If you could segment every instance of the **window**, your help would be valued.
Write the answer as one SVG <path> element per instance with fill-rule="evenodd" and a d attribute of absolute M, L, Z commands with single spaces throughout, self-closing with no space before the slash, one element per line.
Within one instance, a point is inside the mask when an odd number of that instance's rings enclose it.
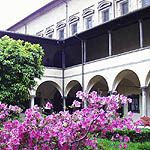
<path fill-rule="evenodd" d="M 83 10 L 84 26 L 84 29 L 89 29 L 93 27 L 93 20 L 92 16 L 93 16 L 95 10 L 93 8 L 94 5 L 91 6 Z"/>
<path fill-rule="evenodd" d="M 64 38 L 64 28 L 59 30 L 58 31 L 58 35 L 60 40 L 63 40 Z"/>
<path fill-rule="evenodd" d="M 52 38 L 53 37 L 54 29 L 53 30 L 52 26 L 48 27 L 47 27 L 45 32 L 45 36 L 49 38 Z"/>
<path fill-rule="evenodd" d="M 124 1 L 120 3 L 121 15 L 124 15 L 128 13 L 128 1 Z"/>
<path fill-rule="evenodd" d="M 53 33 L 48 33 L 50 34 L 46 34 L 46 38 L 47 37 L 51 39 L 53 38 Z"/>
<path fill-rule="evenodd" d="M 99 22 L 102 23 L 109 21 L 111 17 L 110 15 L 110 11 L 112 11 L 111 5 L 112 7 L 112 2 L 106 1 L 100 1 L 98 4 L 98 8 L 99 18 Z"/>
<path fill-rule="evenodd" d="M 142 7 L 145 7 L 150 5 L 150 0 L 142 0 Z"/>
<path fill-rule="evenodd" d="M 53 38 L 53 32 L 48 32 L 44 34 L 47 35 L 45 36 L 51 39 Z"/>
<path fill-rule="evenodd" d="M 132 103 L 129 103 L 128 106 L 128 111 L 131 111 L 135 113 L 139 113 L 140 112 L 139 107 L 139 95 L 132 95 L 127 97 L 132 99 Z"/>
<path fill-rule="evenodd" d="M 85 18 L 85 28 L 88 29 L 92 28 L 92 16 L 88 16 L 90 17 Z"/>
<path fill-rule="evenodd" d="M 73 34 L 77 33 L 77 23 L 77 22 L 70 25 L 71 29 L 71 35 L 75 35 Z"/>
<path fill-rule="evenodd" d="M 57 36 L 59 40 L 63 40 L 65 37 L 65 30 L 66 22 L 65 21 L 67 20 L 64 19 L 58 22 L 57 23 L 56 30 L 57 28 Z"/>
<path fill-rule="evenodd" d="M 70 35 L 74 35 L 76 32 L 77 34 L 78 26 L 79 17 L 77 16 L 78 14 L 79 13 L 75 14 L 69 17 L 70 33 Z"/>
<path fill-rule="evenodd" d="M 109 9 L 105 9 L 107 10 L 103 10 L 102 13 L 102 22 L 105 22 L 109 21 Z"/>
<path fill-rule="evenodd" d="M 36 33 L 36 35 L 40 37 L 43 37 L 44 35 L 44 30 L 42 30 Z"/>

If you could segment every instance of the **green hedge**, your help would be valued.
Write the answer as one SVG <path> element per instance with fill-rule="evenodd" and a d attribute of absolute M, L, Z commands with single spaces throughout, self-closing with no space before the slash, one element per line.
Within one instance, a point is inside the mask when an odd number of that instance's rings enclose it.
<path fill-rule="evenodd" d="M 122 130 L 117 130 L 113 133 L 109 132 L 106 133 L 106 137 L 107 139 L 111 139 L 113 135 L 118 133 L 120 135 L 125 135 L 129 137 L 130 137 L 131 142 L 142 142 L 140 143 L 145 142 L 150 142 L 150 129 L 142 129 L 141 133 L 136 133 L 135 131 L 131 130 L 126 130 L 120 131 Z"/>

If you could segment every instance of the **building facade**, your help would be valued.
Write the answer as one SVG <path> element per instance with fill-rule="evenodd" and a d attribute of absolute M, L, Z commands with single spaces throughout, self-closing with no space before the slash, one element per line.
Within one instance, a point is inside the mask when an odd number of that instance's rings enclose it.
<path fill-rule="evenodd" d="M 35 41 L 42 40 L 41 44 L 45 50 L 45 55 L 43 61 L 45 68 L 45 73 L 41 80 L 37 80 L 37 87 L 31 91 L 32 98 L 31 101 L 31 107 L 35 104 L 41 105 L 49 100 L 53 103 L 55 112 L 65 109 L 69 109 L 69 105 L 71 105 L 77 91 L 82 90 L 88 92 L 95 90 L 99 94 L 103 96 L 110 94 L 114 91 L 127 96 L 133 99 L 133 102 L 126 107 L 122 107 L 122 112 L 125 116 L 129 110 L 135 113 L 135 120 L 142 116 L 150 116 L 150 34 L 150 0 L 111 0 L 107 1 L 89 0 L 83 0 L 79 1 L 75 0 L 68 0 L 64 1 L 60 0 L 53 0 L 53 1 L 16 24 L 9 28 L 8 30 L 24 34 L 41 36 Z"/>
<path fill-rule="evenodd" d="M 98 25 L 102 24 L 119 17 L 127 14 L 143 7 L 150 5 L 150 1 L 148 0 L 79 0 L 53 0 L 53 1 L 49 3 L 45 6 L 28 16 L 14 25 L 9 28 L 8 30 L 17 32 L 18 33 L 41 36 L 41 37 L 45 37 L 57 39 L 64 39 L 74 35 L 74 34 L 82 32 Z"/>

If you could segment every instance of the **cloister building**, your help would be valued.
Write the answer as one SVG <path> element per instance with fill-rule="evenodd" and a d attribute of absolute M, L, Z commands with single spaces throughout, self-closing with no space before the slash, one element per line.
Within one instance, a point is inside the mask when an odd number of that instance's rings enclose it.
<path fill-rule="evenodd" d="M 45 54 L 43 61 L 44 67 L 45 65 L 44 75 L 41 80 L 37 80 L 37 85 L 31 92 L 31 107 L 35 104 L 42 105 L 47 101 L 51 101 L 54 106 L 54 111 L 69 109 L 69 107 L 76 98 L 76 92 L 82 90 L 88 92 L 95 90 L 102 96 L 106 96 L 110 94 L 114 91 L 127 96 L 133 99 L 132 103 L 122 109 L 122 112 L 125 116 L 129 110 L 135 113 L 135 119 L 136 119 L 142 116 L 150 116 L 150 0 L 86 0 L 54 0 L 9 28 L 8 31 L 1 31 L 0 36 L 6 35 L 6 34 L 15 39 L 22 39 L 34 43 L 38 43 L 43 47 Z"/>

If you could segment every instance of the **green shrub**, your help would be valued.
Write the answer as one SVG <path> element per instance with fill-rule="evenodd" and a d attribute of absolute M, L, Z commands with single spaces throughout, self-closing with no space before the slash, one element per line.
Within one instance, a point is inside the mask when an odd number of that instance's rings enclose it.
<path fill-rule="evenodd" d="M 150 142 L 144 142 L 146 143 L 141 143 L 138 147 L 139 150 L 150 150 Z"/>
<path fill-rule="evenodd" d="M 141 133 L 136 133 L 135 131 L 131 130 L 126 130 L 120 131 L 122 130 L 117 130 L 115 131 L 116 135 L 118 133 L 120 135 L 125 135 L 129 137 L 130 137 L 131 142 L 142 142 L 140 143 L 145 142 L 150 142 L 150 129 L 142 129 Z M 113 134 L 115 133 L 108 132 L 106 134 L 106 138 L 111 139 Z"/>

